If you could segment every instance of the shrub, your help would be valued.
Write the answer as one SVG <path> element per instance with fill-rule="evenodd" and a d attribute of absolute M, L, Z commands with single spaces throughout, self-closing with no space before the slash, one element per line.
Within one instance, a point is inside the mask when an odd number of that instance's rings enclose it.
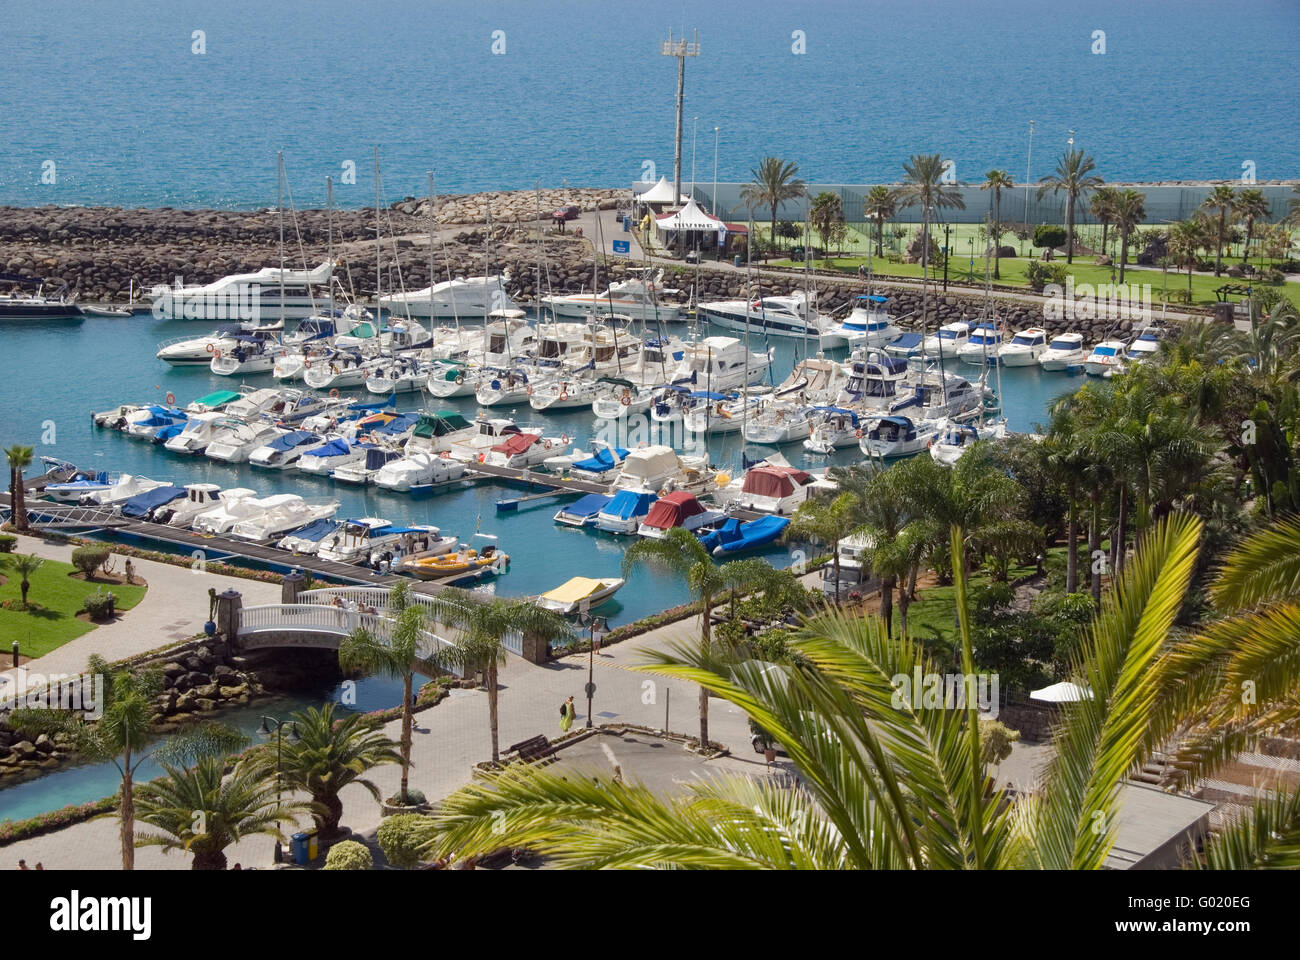
<path fill-rule="evenodd" d="M 116 597 L 112 592 L 89 594 L 83 602 L 83 608 L 93 621 L 99 621 L 111 618 L 114 614 Z"/>
<path fill-rule="evenodd" d="M 427 837 L 424 828 L 429 822 L 429 818 L 418 814 L 399 814 L 384 819 L 378 828 L 377 837 L 380 846 L 389 863 L 401 869 L 412 869 L 419 863 L 418 849 Z"/>
<path fill-rule="evenodd" d="M 408 788 L 406 805 L 420 805 L 426 803 L 426 797 L 422 791 Z M 393 805 L 398 805 L 401 801 L 400 792 L 394 794 L 387 799 L 386 803 Z"/>
<path fill-rule="evenodd" d="M 1033 245 L 1037 247 L 1043 247 L 1058 248 L 1063 246 L 1067 239 L 1067 232 L 1063 227 L 1049 224 L 1041 224 L 1034 228 L 1033 237 Z"/>
<path fill-rule="evenodd" d="M 1067 264 L 1047 263 L 1039 261 L 1032 261 L 1026 266 L 1025 277 L 1030 287 L 1040 293 L 1049 283 L 1064 287 L 1068 273 L 1068 268 Z"/>
<path fill-rule="evenodd" d="M 326 858 L 324 870 L 373 870 L 373 859 L 369 850 L 363 845 L 355 841 L 347 840 L 331 846 Z"/>
<path fill-rule="evenodd" d="M 109 553 L 108 549 L 95 546 L 87 546 L 74 549 L 71 556 L 71 563 L 88 579 L 93 579 L 100 566 L 108 559 Z"/>
<path fill-rule="evenodd" d="M 0 535 L 0 553 L 12 553 L 16 547 L 17 541 L 17 537 L 6 535 Z"/>

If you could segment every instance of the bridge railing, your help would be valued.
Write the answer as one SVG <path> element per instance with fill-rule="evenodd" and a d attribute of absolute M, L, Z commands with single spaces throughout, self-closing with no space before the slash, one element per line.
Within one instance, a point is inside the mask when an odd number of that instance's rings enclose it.
<path fill-rule="evenodd" d="M 280 632 L 318 632 L 342 638 L 361 627 L 382 642 L 391 641 L 394 621 L 381 615 L 349 610 L 327 604 L 309 603 L 305 604 L 276 604 L 247 606 L 241 609 L 239 632 L 241 636 Z M 458 676 L 463 676 L 463 669 L 440 655 L 444 650 L 454 648 L 454 643 L 434 632 L 422 631 L 422 641 L 419 646 L 420 659 L 427 660 Z"/>
<path fill-rule="evenodd" d="M 381 614 L 388 614 L 389 587 L 346 586 L 338 587 L 319 588 L 299 593 L 299 600 L 306 604 L 330 606 L 334 609 L 342 609 L 334 606 L 336 599 L 346 604 L 353 604 L 362 609 L 373 608 Z M 522 657 L 522 635 L 516 632 L 502 637 L 502 643 L 506 650 Z M 434 602 L 433 598 L 412 591 L 408 596 L 408 602 L 430 608 Z M 459 631 L 434 621 L 435 633 L 455 636 Z"/>

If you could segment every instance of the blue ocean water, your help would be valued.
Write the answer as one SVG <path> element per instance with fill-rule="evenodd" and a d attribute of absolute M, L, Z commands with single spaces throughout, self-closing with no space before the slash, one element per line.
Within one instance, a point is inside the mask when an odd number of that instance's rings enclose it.
<path fill-rule="evenodd" d="M 718 126 L 718 179 L 742 182 L 765 153 L 795 159 L 814 183 L 896 180 L 908 155 L 937 150 L 955 159 L 961 180 L 997 165 L 1024 176 L 1029 120 L 1035 120 L 1034 177 L 1041 175 L 1073 130 L 1107 179 L 1237 178 L 1248 160 L 1260 179 L 1297 177 L 1300 140 L 1300 6 L 1292 0 L 1257 0 L 1240 16 L 1216 0 L 1107 1 L 1047 6 L 1033 0 L 827 0 L 799 5 L 771 0 L 713 4 L 628 0 L 522 3 L 511 0 L 311 0 L 180 0 L 48 1 L 4 4 L 0 59 L 0 203 L 258 207 L 275 203 L 275 151 L 283 147 L 298 206 L 322 204 L 325 176 L 334 176 L 340 205 L 372 204 L 371 148 L 380 146 L 386 200 L 425 193 L 425 171 L 433 169 L 441 191 L 571 185 L 620 186 L 642 177 L 647 161 L 671 176 L 676 69 L 658 49 L 670 30 L 699 29 L 701 55 L 687 62 L 684 177 L 689 176 L 694 128 L 696 179 L 712 179 L 713 127 Z M 341 182 L 348 161 L 357 166 L 356 184 Z M 1105 54 L 1094 54 L 1096 30 L 1105 32 Z"/>

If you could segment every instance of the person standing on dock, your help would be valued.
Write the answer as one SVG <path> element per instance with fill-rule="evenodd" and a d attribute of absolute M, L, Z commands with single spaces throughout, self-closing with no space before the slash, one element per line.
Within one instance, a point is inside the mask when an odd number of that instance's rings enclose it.
<path fill-rule="evenodd" d="M 568 732 L 572 725 L 576 716 L 576 708 L 571 694 L 561 706 L 561 719 L 560 724 L 562 731 Z"/>

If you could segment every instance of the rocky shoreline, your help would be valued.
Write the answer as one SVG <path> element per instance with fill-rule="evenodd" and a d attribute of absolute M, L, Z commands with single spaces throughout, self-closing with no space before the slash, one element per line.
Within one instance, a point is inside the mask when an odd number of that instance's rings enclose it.
<path fill-rule="evenodd" d="M 206 283 L 232 273 L 253 271 L 279 262 L 279 218 L 276 210 L 241 211 L 48 206 L 31 208 L 0 207 L 0 271 L 39 277 L 74 290 L 82 302 L 124 303 L 159 282 Z M 628 264 L 617 262 L 593 270 L 590 239 L 553 230 L 549 212 L 569 202 L 586 210 L 611 209 L 627 199 L 626 190 L 541 191 L 542 243 L 538 246 L 538 193 L 521 191 L 439 197 L 432 269 L 434 283 L 450 276 L 507 271 L 510 295 L 521 302 L 534 302 L 542 294 L 581 292 L 625 276 Z M 333 250 L 342 262 L 335 275 L 349 295 L 363 300 L 373 297 L 377 272 L 383 275 L 383 288 L 419 289 L 430 284 L 429 200 L 409 197 L 383 211 L 378 270 L 376 264 L 374 210 L 306 210 L 286 219 L 286 259 L 294 264 L 322 262 L 328 254 L 332 218 Z M 805 285 L 800 275 L 764 272 L 760 286 L 748 286 L 744 274 L 706 264 L 696 267 L 666 266 L 666 285 L 680 289 L 676 299 L 685 304 L 698 279 L 697 300 L 786 294 Z M 1000 302 L 999 311 L 1012 327 L 1042 325 L 1053 333 L 1068 327 L 1098 338 L 1113 329 L 1130 330 L 1131 320 L 1046 320 L 1041 305 L 1026 293 Z M 930 325 L 981 315 L 982 297 L 941 293 L 931 299 Z M 840 307 L 867 288 L 854 278 L 816 277 L 817 304 L 822 313 Z M 894 298 L 891 311 L 895 316 L 920 315 L 921 293 L 915 285 L 874 285 Z"/>

